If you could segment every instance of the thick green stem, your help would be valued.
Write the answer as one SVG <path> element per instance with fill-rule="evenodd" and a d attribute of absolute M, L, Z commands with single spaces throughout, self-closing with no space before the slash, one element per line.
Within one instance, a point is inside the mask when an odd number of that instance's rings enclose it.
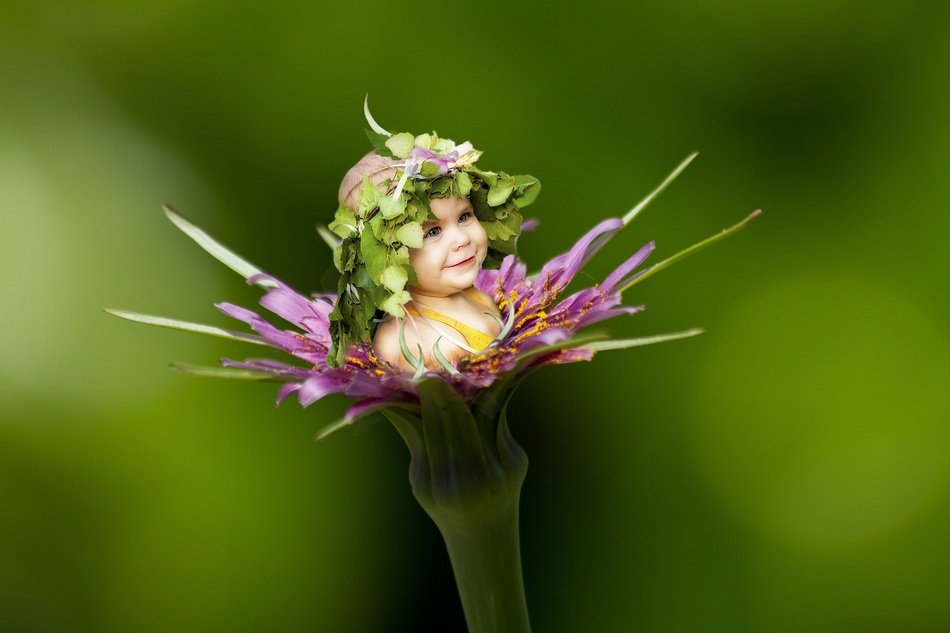
<path fill-rule="evenodd" d="M 518 521 L 518 495 L 512 502 L 495 514 L 470 521 L 437 521 L 448 550 L 464 611 L 469 633 L 528 633 L 530 628 L 522 578 Z"/>
<path fill-rule="evenodd" d="M 419 383 L 420 415 L 392 408 L 383 411 L 406 442 L 411 454 L 410 480 L 415 498 L 436 524 L 445 540 L 470 633 L 531 633 L 521 572 L 518 511 L 521 487 L 527 470 L 527 456 L 510 435 L 504 409 L 515 383 L 487 390 L 476 403 L 464 403 L 453 388 L 440 380 L 426 380 Z"/>

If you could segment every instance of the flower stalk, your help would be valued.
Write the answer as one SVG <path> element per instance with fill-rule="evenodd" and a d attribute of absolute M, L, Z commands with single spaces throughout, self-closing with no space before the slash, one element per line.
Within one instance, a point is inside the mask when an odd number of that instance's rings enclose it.
<path fill-rule="evenodd" d="M 420 410 L 418 415 L 402 409 L 383 408 L 383 412 L 404 439 L 411 453 L 410 480 L 414 496 L 440 530 L 449 554 L 469 633 L 528 633 L 530 629 L 522 577 L 519 535 L 519 499 L 528 464 L 527 456 L 511 435 L 506 416 L 506 405 L 518 381 L 505 381 L 485 390 L 473 404 L 467 404 L 450 385 L 436 378 L 419 382 Z"/>

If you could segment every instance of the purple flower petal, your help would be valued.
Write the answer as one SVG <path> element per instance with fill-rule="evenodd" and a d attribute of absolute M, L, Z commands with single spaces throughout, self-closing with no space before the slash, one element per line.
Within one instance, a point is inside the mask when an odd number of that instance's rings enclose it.
<path fill-rule="evenodd" d="M 551 279 L 551 283 L 560 289 L 569 284 L 581 267 L 587 263 L 614 234 L 624 226 L 622 219 L 612 218 L 603 221 L 597 225 L 586 234 L 567 252 L 554 258 L 544 266 L 538 276 L 539 280 Z"/>
<path fill-rule="evenodd" d="M 301 389 L 302 383 L 287 383 L 282 385 L 278 393 L 276 404 L 278 406 L 289 396 Z"/>
<path fill-rule="evenodd" d="M 529 218 L 531 219 L 524 220 L 521 225 L 520 228 L 521 233 L 530 232 L 536 230 L 540 224 L 540 220 L 536 218 Z"/>
<path fill-rule="evenodd" d="M 652 253 L 655 248 L 655 243 L 651 241 L 642 247 L 632 256 L 624 262 L 608 275 L 601 285 L 608 292 L 612 292 L 620 283 L 626 275 L 636 268 Z"/>
<path fill-rule="evenodd" d="M 309 376 L 302 384 L 297 392 L 298 400 L 302 407 L 306 407 L 327 395 L 334 393 L 342 393 L 346 386 L 346 379 L 339 376 L 314 373 Z"/>
<path fill-rule="evenodd" d="M 578 325 L 578 329 L 584 328 L 602 321 L 623 315 L 632 315 L 643 311 L 643 306 L 621 306 L 623 307 L 595 310 L 592 311 L 579 320 Z"/>

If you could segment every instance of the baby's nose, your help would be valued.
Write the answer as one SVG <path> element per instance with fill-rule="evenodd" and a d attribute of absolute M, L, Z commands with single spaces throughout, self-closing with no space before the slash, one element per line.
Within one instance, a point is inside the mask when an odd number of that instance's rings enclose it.
<path fill-rule="evenodd" d="M 466 231 L 460 228 L 455 228 L 453 235 L 453 244 L 457 247 L 463 246 L 467 245 L 470 241 L 470 237 Z"/>

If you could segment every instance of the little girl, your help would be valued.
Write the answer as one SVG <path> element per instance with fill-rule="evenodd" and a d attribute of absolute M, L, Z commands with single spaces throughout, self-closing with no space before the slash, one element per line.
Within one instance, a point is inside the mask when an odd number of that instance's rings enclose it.
<path fill-rule="evenodd" d="M 360 305 L 367 300 L 378 308 L 372 324 L 362 332 L 371 331 L 372 346 L 377 356 L 403 371 L 413 371 L 402 344 L 417 358 L 421 348 L 426 369 L 437 371 L 445 368 L 437 356 L 457 367 L 462 360 L 486 349 L 501 330 L 499 310 L 493 298 L 473 286 L 483 265 L 497 266 L 504 255 L 513 253 L 521 221 L 519 207 L 531 202 L 540 184 L 532 177 L 482 171 L 473 166 L 479 155 L 468 143 L 459 146 L 433 135 L 395 135 L 411 141 L 410 147 L 401 147 L 401 157 L 385 157 L 371 151 L 346 173 L 339 190 L 340 206 L 333 230 L 350 241 L 350 257 L 342 251 L 334 255 L 337 266 L 346 278 L 341 281 L 340 301 Z M 340 320 L 347 314 L 364 314 L 350 306 L 337 306 Z M 360 259 L 365 261 L 367 274 L 358 271 Z"/>

